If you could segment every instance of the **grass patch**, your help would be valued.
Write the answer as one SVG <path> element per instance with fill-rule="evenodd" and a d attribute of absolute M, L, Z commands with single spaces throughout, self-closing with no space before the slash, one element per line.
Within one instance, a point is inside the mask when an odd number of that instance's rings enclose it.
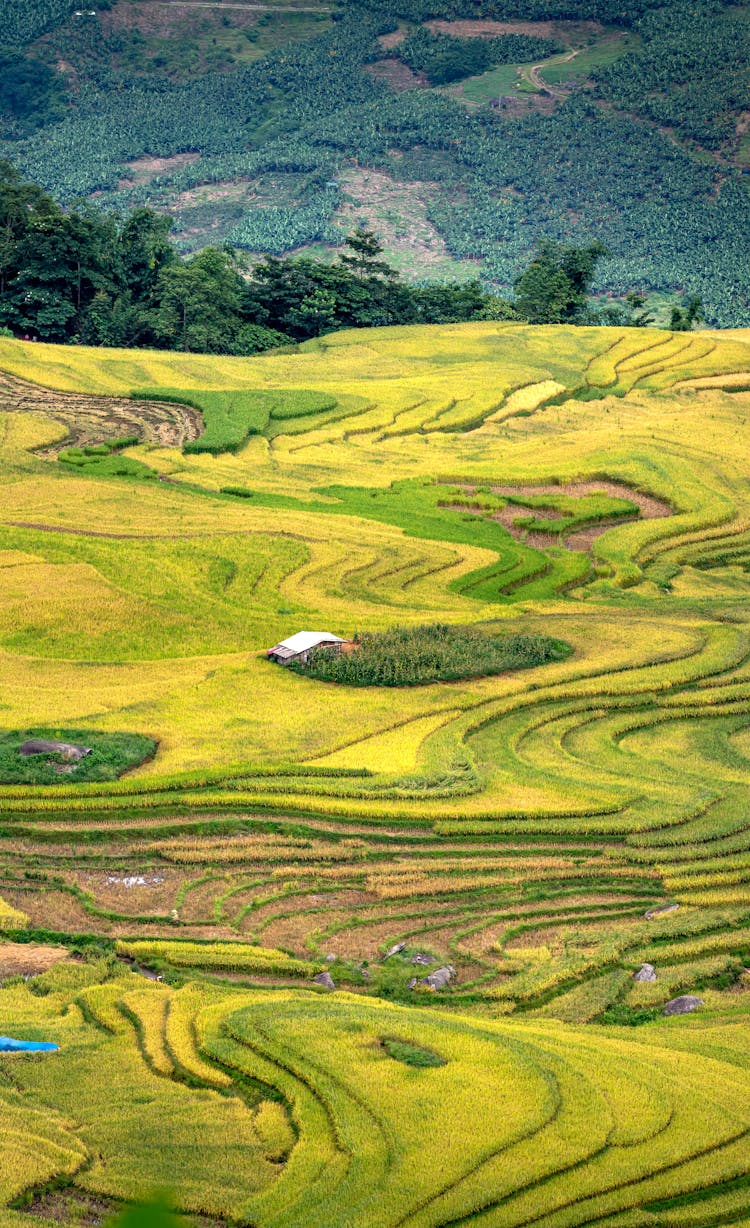
<path fill-rule="evenodd" d="M 595 1022 L 615 1026 L 623 1026 L 636 1027 L 663 1018 L 663 1009 L 659 1007 L 634 1007 L 624 1003 L 617 1003 L 610 1006 L 597 1018 Z"/>
<path fill-rule="evenodd" d="M 392 1038 L 383 1038 L 381 1043 L 389 1057 L 406 1065 L 416 1068 L 433 1068 L 446 1065 L 446 1060 L 435 1052 L 412 1043 Z"/>
<path fill-rule="evenodd" d="M 253 435 L 263 434 L 271 422 L 304 417 L 336 408 L 336 399 L 327 394 L 301 389 L 270 391 L 251 389 L 225 391 L 183 390 L 151 388 L 132 393 L 135 399 L 157 400 L 189 405 L 203 413 L 205 432 L 197 439 L 185 444 L 184 451 L 191 454 L 236 452 Z"/>
<path fill-rule="evenodd" d="M 629 52 L 637 50 L 641 44 L 641 38 L 631 34 L 624 34 L 618 37 L 609 37 L 581 51 L 571 59 L 563 56 L 554 58 L 543 65 L 540 74 L 543 81 L 552 85 L 563 84 L 569 81 L 585 79 L 598 70 L 608 66 Z"/>
<path fill-rule="evenodd" d="M 156 476 L 153 470 L 134 458 L 122 456 L 121 452 L 125 449 L 138 444 L 140 440 L 137 434 L 105 441 L 96 444 L 69 448 L 59 452 L 58 461 L 65 466 L 102 477 L 133 477 L 153 480 Z"/>
<path fill-rule="evenodd" d="M 125 733 L 108 733 L 71 729 L 55 730 L 34 728 L 23 732 L 11 731 L 0 735 L 0 783 L 39 785 L 115 780 L 125 772 L 138 766 L 155 753 L 157 743 L 151 738 L 141 734 Z M 27 758 L 20 755 L 19 747 L 29 739 L 61 742 L 90 747 L 92 752 L 75 765 L 68 765 L 60 754 L 38 754 Z M 63 767 L 72 767 L 71 772 L 61 772 Z"/>

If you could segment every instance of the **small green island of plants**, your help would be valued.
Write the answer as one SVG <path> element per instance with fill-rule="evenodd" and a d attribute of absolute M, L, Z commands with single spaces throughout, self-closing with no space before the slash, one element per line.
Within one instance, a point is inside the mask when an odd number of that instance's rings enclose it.
<path fill-rule="evenodd" d="M 523 669 L 566 659 L 573 649 L 562 640 L 539 636 L 488 632 L 478 627 L 436 623 L 411 627 L 396 627 L 380 633 L 366 633 L 356 639 L 353 651 L 339 653 L 331 648 L 321 648 L 309 657 L 306 664 L 293 662 L 289 668 L 319 680 L 353 686 L 410 686 L 442 681 L 455 681 Z"/>
<path fill-rule="evenodd" d="M 112 781 L 141 764 L 156 752 L 156 742 L 151 738 L 141 734 L 98 732 L 66 729 L 60 730 L 35 729 L 24 731 L 8 731 L 0 734 L 0 784 L 49 785 L 70 782 Z M 23 753 L 23 748 L 33 746 L 69 748 L 57 750 L 43 749 Z M 78 757 L 79 750 L 87 752 Z"/>

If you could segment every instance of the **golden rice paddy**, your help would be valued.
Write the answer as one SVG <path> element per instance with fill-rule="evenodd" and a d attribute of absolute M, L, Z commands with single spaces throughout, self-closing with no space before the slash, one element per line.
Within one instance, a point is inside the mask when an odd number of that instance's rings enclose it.
<path fill-rule="evenodd" d="M 4 407 L 0 435 L 0 694 L 2 729 L 144 733 L 158 744 L 153 758 L 113 783 L 0 784 L 0 943 L 44 952 L 22 977 L 0 959 L 0 1034 L 58 1042 L 57 1054 L 0 1057 L 0 1228 L 72 1222 L 91 1198 L 107 1210 L 169 1186 L 185 1214 L 264 1228 L 385 1228 L 402 1226 L 693 1228 L 750 1223 L 750 1085 L 747 1080 L 750 943 L 750 344 L 748 335 L 484 324 L 339 333 L 291 352 L 245 360 L 0 342 L 0 370 L 60 394 L 122 397 L 145 390 L 324 392 L 337 408 L 275 421 L 233 453 L 190 453 L 146 439 L 125 449 L 123 476 L 54 459 L 66 442 L 53 397 Z M 558 638 L 574 649 L 566 660 L 492 677 L 411 687 L 344 687 L 304 678 L 267 662 L 264 649 L 301 628 L 353 634 L 440 621 Z M 703 1002 L 689 1017 L 664 1017 L 665 1001 L 689 993 Z M 434 992 L 422 978 L 450 964 L 451 982 Z M 633 512 L 614 515 L 605 501 L 631 492 Z M 655 967 L 655 981 L 634 980 L 643 963 Z M 328 969 L 336 990 L 315 982 Z"/>

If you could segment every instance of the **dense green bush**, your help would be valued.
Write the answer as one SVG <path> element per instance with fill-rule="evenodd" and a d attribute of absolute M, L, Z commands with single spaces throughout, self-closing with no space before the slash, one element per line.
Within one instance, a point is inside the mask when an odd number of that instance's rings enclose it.
<path fill-rule="evenodd" d="M 388 1055 L 395 1060 L 416 1068 L 432 1068 L 446 1065 L 446 1060 L 433 1051 L 416 1045 L 412 1043 L 392 1038 L 383 1038 L 381 1042 Z"/>
<path fill-rule="evenodd" d="M 292 663 L 290 668 L 319 680 L 357 686 L 408 686 L 496 674 L 510 670 L 523 669 L 566 658 L 572 649 L 564 642 L 544 637 L 487 633 L 478 627 L 433 624 L 407 628 L 395 628 L 385 632 L 363 634 L 355 651 L 340 654 L 335 650 L 322 648 L 313 654 L 306 665 Z"/>
<path fill-rule="evenodd" d="M 634 1007 L 624 1003 L 617 1003 L 608 1007 L 594 1022 L 614 1026 L 639 1026 L 663 1017 L 663 1007 Z"/>
<path fill-rule="evenodd" d="M 61 119 L 64 113 L 65 91 L 63 78 L 52 68 L 37 58 L 23 55 L 12 48 L 0 48 L 0 132 L 4 128 L 4 135 L 12 137 L 24 136 L 47 124 Z"/>

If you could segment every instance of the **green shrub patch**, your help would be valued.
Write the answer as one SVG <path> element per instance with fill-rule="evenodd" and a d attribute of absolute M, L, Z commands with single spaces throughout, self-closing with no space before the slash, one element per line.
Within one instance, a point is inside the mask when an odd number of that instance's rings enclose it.
<path fill-rule="evenodd" d="M 134 458 L 119 455 L 123 450 L 140 442 L 138 436 L 128 436 L 81 447 L 72 447 L 59 452 L 58 461 L 64 465 L 102 477 L 124 476 L 155 480 L 156 475 L 150 468 Z"/>
<path fill-rule="evenodd" d="M 573 650 L 565 642 L 546 637 L 489 633 L 476 626 L 458 626 L 436 623 L 408 628 L 395 628 L 379 633 L 366 633 L 358 641 L 354 651 L 339 654 L 336 650 L 323 648 L 312 654 L 306 665 L 292 663 L 290 668 L 319 680 L 355 686 L 404 686 L 465 679 L 527 668 L 567 658 Z"/>

